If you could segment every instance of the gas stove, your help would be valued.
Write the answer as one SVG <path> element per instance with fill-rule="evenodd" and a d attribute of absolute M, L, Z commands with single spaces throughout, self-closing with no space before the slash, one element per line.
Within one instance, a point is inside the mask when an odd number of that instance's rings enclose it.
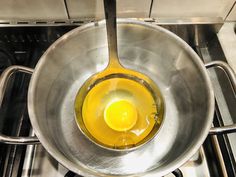
<path fill-rule="evenodd" d="M 53 42 L 67 32 L 81 25 L 81 21 L 69 23 L 56 23 L 52 24 L 42 23 L 10 25 L 6 24 L 2 24 L 0 28 L 0 72 L 10 65 L 21 65 L 34 68 L 40 57 Z M 0 176 L 7 177 L 42 177 L 46 176 L 55 177 L 67 177 L 78 176 L 61 165 L 46 152 L 42 145 L 12 145 L 0 144 Z M 209 135 L 199 150 L 191 159 L 178 169 L 166 177 L 176 176 L 179 177 L 219 177 L 236 176 L 236 165 L 235 156 L 236 152 L 235 145 L 232 140 L 235 136 L 231 135 Z M 27 109 L 27 92 L 30 76 L 20 73 L 16 73 L 10 80 L 0 111 L 0 132 L 7 135 L 22 136 L 34 135 L 29 119 Z M 223 23 L 214 22 L 210 23 L 189 23 L 175 24 L 158 22 L 152 19 L 144 19 L 145 21 L 162 26 L 175 33 L 188 43 L 196 52 L 204 62 L 216 60 L 227 61 L 219 41 L 217 34 Z M 232 123 L 236 113 L 233 108 L 236 102 L 235 97 L 225 73 L 218 69 L 210 69 L 209 71 L 214 87 L 216 106 L 213 126 L 221 126 L 228 122 Z M 231 117 L 231 122 L 227 120 Z"/>

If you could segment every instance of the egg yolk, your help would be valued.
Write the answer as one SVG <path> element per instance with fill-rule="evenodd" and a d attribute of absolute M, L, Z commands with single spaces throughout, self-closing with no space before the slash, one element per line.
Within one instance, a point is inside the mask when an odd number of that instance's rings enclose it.
<path fill-rule="evenodd" d="M 126 131 L 130 129 L 136 124 L 137 120 L 137 111 L 133 104 L 125 100 L 115 100 L 117 101 L 113 101 L 107 105 L 104 111 L 104 118 L 107 125 L 112 129 L 118 131 Z"/>

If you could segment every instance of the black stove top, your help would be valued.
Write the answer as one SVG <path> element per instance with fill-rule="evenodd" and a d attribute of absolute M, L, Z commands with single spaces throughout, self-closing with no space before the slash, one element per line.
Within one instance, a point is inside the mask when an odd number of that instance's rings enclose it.
<path fill-rule="evenodd" d="M 0 73 L 6 68 L 11 65 L 21 65 L 30 67 L 34 68 L 41 56 L 48 47 L 57 39 L 65 33 L 76 27 L 69 26 L 67 27 L 15 27 L 0 28 Z M 4 134 L 8 135 L 23 136 L 28 136 L 30 128 L 30 122 L 28 117 L 27 104 L 26 106 L 27 98 L 27 93 L 30 77 L 30 76 L 23 74 L 18 73 L 11 80 L 9 84 L 0 110 L 0 131 Z M 21 176 L 26 148 L 26 146 L 6 145 L 0 143 L 0 176 L 12 177 L 15 176 Z"/>
<path fill-rule="evenodd" d="M 40 57 L 51 44 L 65 33 L 76 27 L 77 26 L 46 26 L 42 27 L 36 26 L 30 27 L 0 27 L 0 73 L 6 68 L 11 65 L 21 65 L 34 68 L 40 58 Z M 30 77 L 29 75 L 21 74 L 20 73 L 14 75 L 10 81 L 0 110 L 0 132 L 7 135 L 21 136 L 25 136 L 29 135 L 31 128 L 27 110 L 27 93 Z M 216 136 L 208 136 L 199 153 L 200 155 L 204 155 L 206 165 L 197 171 L 193 176 L 201 176 L 201 170 L 207 170 L 208 176 L 220 177 L 223 176 L 236 176 L 236 166 L 232 151 L 227 135 L 220 135 Z M 215 33 L 207 31 L 207 38 L 200 37 L 198 42 L 194 36 L 194 25 L 169 25 L 164 27 L 175 33 L 185 40 L 199 55 L 205 62 L 207 57 L 207 59 L 216 60 L 225 60 L 223 52 L 220 46 L 219 42 Z M 0 176 L 6 177 L 33 176 L 41 176 L 40 169 L 33 174 L 33 167 L 26 172 L 24 167 L 26 163 L 26 157 L 29 152 L 29 147 L 35 147 L 37 146 L 13 145 L 0 144 Z M 224 92 L 229 92 L 230 86 L 225 78 L 224 74 L 219 71 L 216 75 L 219 79 L 220 84 L 229 89 Z M 223 124 L 222 118 L 218 106 L 216 106 L 214 125 L 218 126 Z M 187 167 L 183 167 L 173 172 L 174 176 L 189 176 L 186 171 Z M 70 177 L 75 175 L 74 173 L 67 171 L 62 176 Z M 194 163 L 199 163 L 198 167 L 202 165 L 201 158 L 194 160 Z M 31 164 L 32 166 L 35 156 L 35 152 L 32 150 Z M 218 105 L 217 100 L 215 105 Z M 228 96 L 230 100 L 232 98 Z"/>

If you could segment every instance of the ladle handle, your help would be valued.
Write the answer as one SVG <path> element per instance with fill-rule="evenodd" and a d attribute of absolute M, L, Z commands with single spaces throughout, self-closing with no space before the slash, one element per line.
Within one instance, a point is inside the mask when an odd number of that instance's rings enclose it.
<path fill-rule="evenodd" d="M 112 66 L 118 65 L 119 67 L 119 62 L 117 50 L 117 30 L 116 13 L 116 0 L 104 0 L 104 10 L 106 21 L 107 36 L 109 53 L 109 65 Z"/>
<path fill-rule="evenodd" d="M 0 106 L 1 108 L 4 96 L 7 86 L 8 82 L 13 74 L 17 72 L 21 72 L 31 74 L 33 73 L 33 69 L 27 67 L 21 66 L 13 65 L 4 70 L 2 74 L 1 73 L 0 82 Z M 22 137 L 7 136 L 0 133 L 0 141 L 1 143 L 10 144 L 26 144 L 24 145 L 31 144 L 35 144 L 40 143 L 37 137 L 36 136 Z"/>
<path fill-rule="evenodd" d="M 227 76 L 233 89 L 234 95 L 236 95 L 236 76 L 233 70 L 227 63 L 220 61 L 211 61 L 213 62 L 206 63 L 205 66 L 207 68 L 217 67 L 223 70 Z M 231 124 L 233 125 L 227 125 L 219 127 L 212 127 L 209 132 L 209 134 L 218 134 L 235 133 L 236 131 L 236 124 Z"/>

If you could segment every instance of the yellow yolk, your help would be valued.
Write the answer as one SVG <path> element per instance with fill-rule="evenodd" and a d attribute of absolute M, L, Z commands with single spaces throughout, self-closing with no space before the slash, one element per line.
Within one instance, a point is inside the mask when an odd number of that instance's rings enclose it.
<path fill-rule="evenodd" d="M 107 125 L 114 130 L 119 131 L 126 131 L 130 129 L 136 124 L 137 120 L 137 112 L 135 107 L 129 102 L 125 100 L 116 100 L 118 101 L 114 101 L 107 105 L 104 111 L 104 118 Z"/>

